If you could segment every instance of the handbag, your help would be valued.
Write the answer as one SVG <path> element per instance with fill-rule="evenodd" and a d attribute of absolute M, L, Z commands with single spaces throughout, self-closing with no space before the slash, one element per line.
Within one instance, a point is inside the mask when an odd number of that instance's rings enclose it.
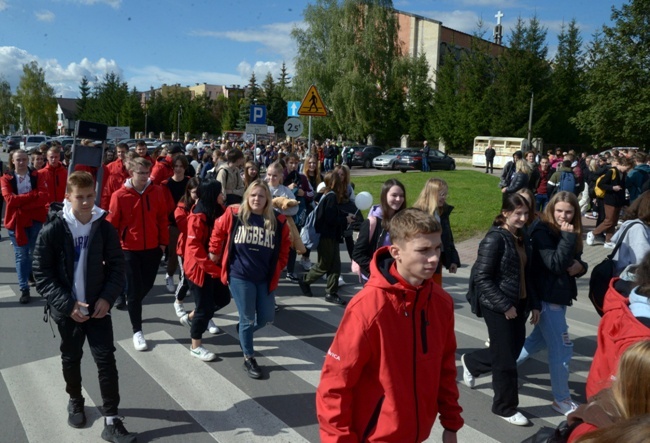
<path fill-rule="evenodd" d="M 614 277 L 615 263 L 614 259 L 629 229 L 634 225 L 641 221 L 628 224 L 619 238 L 614 248 L 611 253 L 597 265 L 592 270 L 589 282 L 589 298 L 597 312 L 601 317 L 604 315 L 603 306 L 604 298 L 609 286 L 610 281 Z"/>
<path fill-rule="evenodd" d="M 473 266 L 471 270 L 469 282 L 469 288 L 466 297 L 467 300 L 470 305 L 471 311 L 475 315 L 480 318 L 483 317 L 480 303 L 479 299 L 480 297 L 474 283 L 475 273 L 475 267 Z"/>

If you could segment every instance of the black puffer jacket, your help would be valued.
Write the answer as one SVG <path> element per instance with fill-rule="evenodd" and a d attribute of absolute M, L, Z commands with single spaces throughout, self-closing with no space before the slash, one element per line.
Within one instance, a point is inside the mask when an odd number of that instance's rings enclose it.
<path fill-rule="evenodd" d="M 461 264 L 458 252 L 455 247 L 453 236 L 450 225 L 449 217 L 454 208 L 453 206 L 445 205 L 440 215 L 440 222 L 442 229 L 441 239 L 443 246 L 440 263 L 447 269 L 455 263 L 459 268 Z"/>
<path fill-rule="evenodd" d="M 506 193 L 514 193 L 518 191 L 527 187 L 530 181 L 529 175 L 521 172 L 515 172 L 510 183 L 506 189 Z"/>
<path fill-rule="evenodd" d="M 35 247 L 33 268 L 37 292 L 47 298 L 47 307 L 53 320 L 57 323 L 72 313 L 76 300 L 73 293 L 75 250 L 72 234 L 60 211 L 52 222 L 46 224 L 40 233 Z M 100 298 L 105 299 L 112 307 L 118 295 L 122 294 L 125 284 L 125 266 L 124 257 L 116 229 L 103 217 L 93 222 L 89 235 L 86 269 L 86 301 L 89 305 L 89 314 L 93 314 L 95 303 Z"/>
<path fill-rule="evenodd" d="M 572 300 L 577 299 L 577 288 L 576 279 L 587 273 L 588 265 L 580 259 L 582 254 L 575 251 L 578 234 L 560 231 L 555 233 L 544 221 L 536 224 L 532 231 L 531 236 L 533 252 L 532 269 L 534 270 L 531 277 L 539 299 L 548 303 L 568 306 L 572 305 Z M 573 277 L 568 274 L 567 270 L 575 258 L 584 266 L 584 272 Z"/>
<path fill-rule="evenodd" d="M 475 289 L 479 295 L 479 301 L 482 307 L 500 313 L 504 313 L 513 306 L 519 304 L 520 290 L 520 262 L 515 242 L 516 238 L 504 228 L 492 226 L 479 246 L 477 259 L 474 265 L 474 281 Z M 540 305 L 530 279 L 526 278 L 527 305 L 529 309 L 540 309 Z M 530 275 L 531 256 L 530 243 L 524 239 L 527 256 L 526 277 Z"/>

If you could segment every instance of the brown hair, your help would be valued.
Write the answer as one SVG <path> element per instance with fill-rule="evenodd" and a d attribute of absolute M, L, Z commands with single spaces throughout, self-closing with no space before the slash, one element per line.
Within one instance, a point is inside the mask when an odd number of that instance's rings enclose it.
<path fill-rule="evenodd" d="M 583 248 L 582 234 L 581 213 L 579 204 L 577 198 L 573 193 L 566 191 L 560 191 L 553 196 L 545 208 L 541 218 L 554 232 L 559 233 L 560 227 L 556 222 L 554 216 L 555 205 L 560 202 L 570 203 L 574 210 L 574 215 L 571 223 L 574 227 L 574 230 L 577 234 L 576 248 L 575 252 L 578 253 L 582 252 Z"/>
<path fill-rule="evenodd" d="M 90 188 L 94 188 L 95 184 L 93 177 L 89 172 L 85 171 L 75 171 L 68 177 L 66 187 L 66 193 L 70 193 L 73 192 L 73 188 L 81 189 Z"/>
<path fill-rule="evenodd" d="M 150 169 L 152 166 L 151 162 L 143 157 L 137 156 L 137 153 L 135 158 L 130 159 L 127 163 L 127 170 L 129 171 L 133 171 L 138 166 L 145 167 L 143 168 Z"/>
<path fill-rule="evenodd" d="M 391 243 L 407 242 L 420 234 L 429 234 L 443 231 L 440 225 L 432 215 L 416 208 L 408 208 L 399 212 L 391 219 L 390 226 Z"/>
<path fill-rule="evenodd" d="M 631 220 L 638 219 L 642 221 L 647 225 L 650 225 L 650 191 L 646 191 L 637 198 L 634 201 L 630 206 L 625 212 L 625 220 Z"/>

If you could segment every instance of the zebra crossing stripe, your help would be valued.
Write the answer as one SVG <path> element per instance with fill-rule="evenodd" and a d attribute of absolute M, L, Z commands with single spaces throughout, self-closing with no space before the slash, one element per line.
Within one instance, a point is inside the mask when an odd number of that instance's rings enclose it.
<path fill-rule="evenodd" d="M 19 297 L 17 295 L 11 287 L 10 285 L 4 285 L 0 286 L 0 299 L 15 297 Z"/>
<path fill-rule="evenodd" d="M 101 414 L 86 391 L 82 388 L 82 393 L 85 398 L 85 411 L 88 423 L 84 429 L 77 429 L 70 427 L 67 423 L 67 408 L 69 397 L 65 390 L 65 384 L 61 372 L 61 358 L 57 356 L 0 370 L 28 440 L 32 442 L 58 441 L 65 442 L 73 442 L 98 440 L 103 428 L 103 422 Z"/>
<path fill-rule="evenodd" d="M 147 334 L 147 340 L 154 345 L 152 350 L 147 352 L 135 352 L 131 339 L 122 340 L 117 343 L 191 416 L 216 440 L 223 443 L 236 441 L 257 442 L 266 442 L 270 441 L 293 443 L 308 442 L 302 436 L 217 372 L 218 363 L 208 364 L 192 357 L 188 348 L 175 341 L 174 337 L 163 331 Z M 180 363 L 186 372 L 192 373 L 192 377 L 179 377 L 177 372 Z"/>

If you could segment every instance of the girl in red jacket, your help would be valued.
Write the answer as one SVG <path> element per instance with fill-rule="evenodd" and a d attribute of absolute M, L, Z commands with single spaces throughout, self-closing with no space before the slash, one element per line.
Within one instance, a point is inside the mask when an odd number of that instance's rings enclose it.
<path fill-rule="evenodd" d="M 191 209 L 198 201 L 197 191 L 200 184 L 199 178 L 193 177 L 187 184 L 185 193 L 178 203 L 174 213 L 174 217 L 179 231 L 178 240 L 176 247 L 176 253 L 181 274 L 178 286 L 176 287 L 175 296 L 174 307 L 177 317 L 181 318 L 186 312 L 183 305 L 183 302 L 189 288 L 189 284 L 185 276 L 183 268 L 183 260 L 185 248 L 185 241 L 187 234 L 188 219 Z"/>
<path fill-rule="evenodd" d="M 190 328 L 192 342 L 191 349 L 191 355 L 204 361 L 213 361 L 217 356 L 202 346 L 202 334 L 207 328 L 215 312 L 230 303 L 230 293 L 227 286 L 220 281 L 221 271 L 217 265 L 209 259 L 208 245 L 215 222 L 224 212 L 223 206 L 224 198 L 220 182 L 210 180 L 202 183 L 197 190 L 198 201 L 189 214 L 187 222 L 187 236 L 185 240 L 185 260 L 183 266 L 185 274 L 190 284 L 190 289 L 195 301 L 195 310 L 180 318 L 180 323 Z"/>
<path fill-rule="evenodd" d="M 3 197 L 6 205 L 4 224 L 8 231 L 11 242 L 15 252 L 15 260 L 19 286 L 21 293 L 19 303 L 25 304 L 30 302 L 30 292 L 28 280 L 32 271 L 32 257 L 37 237 L 42 225 L 46 221 L 48 199 L 47 184 L 36 172 L 28 167 L 28 154 L 22 150 L 16 150 L 11 154 L 13 162 L 12 168 L 0 179 Z"/>
<path fill-rule="evenodd" d="M 241 206 L 231 206 L 215 224 L 210 241 L 211 258 L 221 267 L 221 279 L 224 284 L 228 283 L 239 312 L 239 322 L 237 327 L 241 346 L 245 357 L 244 369 L 251 378 L 258 379 L 262 377 L 262 372 L 254 357 L 253 340 L 253 332 L 273 322 L 275 311 L 275 298 L 273 292 L 277 288 L 281 271 L 287 265 L 290 245 L 289 232 L 285 216 L 274 213 L 270 189 L 264 181 L 256 180 L 246 189 Z"/>

